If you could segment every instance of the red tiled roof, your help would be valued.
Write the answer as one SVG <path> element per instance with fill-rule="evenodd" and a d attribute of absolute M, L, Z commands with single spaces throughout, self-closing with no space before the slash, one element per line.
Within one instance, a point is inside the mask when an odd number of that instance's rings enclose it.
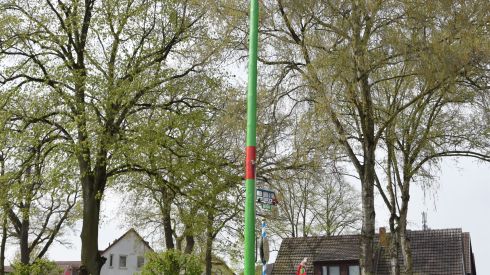
<path fill-rule="evenodd" d="M 61 267 L 65 267 L 80 268 L 81 264 L 81 261 L 55 261 L 56 264 Z"/>

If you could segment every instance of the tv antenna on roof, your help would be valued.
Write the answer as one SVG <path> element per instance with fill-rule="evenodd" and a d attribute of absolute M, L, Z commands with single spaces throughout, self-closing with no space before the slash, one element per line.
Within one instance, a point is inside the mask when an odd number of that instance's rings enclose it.
<path fill-rule="evenodd" d="M 422 228 L 423 230 L 427 230 L 429 229 L 427 225 L 427 214 L 424 210 L 422 213 Z"/>

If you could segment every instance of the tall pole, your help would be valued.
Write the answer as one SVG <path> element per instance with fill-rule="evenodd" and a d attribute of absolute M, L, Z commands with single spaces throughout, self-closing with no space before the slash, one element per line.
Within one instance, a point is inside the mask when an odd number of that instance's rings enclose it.
<path fill-rule="evenodd" d="M 255 199 L 256 191 L 255 182 L 256 150 L 256 105 L 257 83 L 257 58 L 258 36 L 258 0 L 250 0 L 250 7 L 249 48 L 248 77 L 247 110 L 247 124 L 246 147 L 245 182 L 246 188 L 245 223 L 245 233 L 244 231 L 245 241 L 244 270 L 244 275 L 255 275 Z"/>

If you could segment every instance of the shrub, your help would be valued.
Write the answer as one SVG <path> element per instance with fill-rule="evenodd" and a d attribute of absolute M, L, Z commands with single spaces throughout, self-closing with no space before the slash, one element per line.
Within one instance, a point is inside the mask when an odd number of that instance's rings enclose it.
<path fill-rule="evenodd" d="M 147 260 L 144 266 L 142 271 L 142 275 L 153 275 L 157 274 L 162 275 L 201 275 L 203 271 L 203 267 L 201 261 L 197 257 L 193 255 L 185 254 L 177 250 L 171 250 L 161 253 L 150 253 L 146 255 Z"/>
<path fill-rule="evenodd" d="M 26 265 L 19 262 L 12 264 L 13 270 L 13 275 L 56 275 L 60 274 L 63 270 L 57 266 L 54 262 L 44 259 L 38 259 L 31 264 Z"/>

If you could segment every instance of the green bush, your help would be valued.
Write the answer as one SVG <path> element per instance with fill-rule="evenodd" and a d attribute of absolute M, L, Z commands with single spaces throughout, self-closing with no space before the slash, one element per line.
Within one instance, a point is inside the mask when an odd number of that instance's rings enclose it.
<path fill-rule="evenodd" d="M 12 264 L 13 270 L 13 275 L 56 275 L 60 274 L 63 270 L 57 266 L 54 262 L 44 259 L 38 259 L 28 266 L 19 262 Z"/>
<path fill-rule="evenodd" d="M 175 250 L 171 250 L 161 253 L 150 253 L 146 255 L 147 260 L 144 266 L 142 271 L 142 275 L 201 275 L 203 271 L 203 266 L 199 259 L 196 256 L 182 253 L 182 252 Z"/>

